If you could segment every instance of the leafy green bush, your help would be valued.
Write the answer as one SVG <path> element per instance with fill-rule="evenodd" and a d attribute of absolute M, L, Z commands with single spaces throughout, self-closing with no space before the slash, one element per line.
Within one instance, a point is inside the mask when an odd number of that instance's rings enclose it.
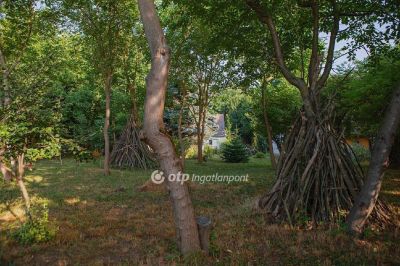
<path fill-rule="evenodd" d="M 196 159 L 197 157 L 197 145 L 191 145 L 186 151 L 186 153 L 185 158 L 188 159 Z"/>
<path fill-rule="evenodd" d="M 205 145 L 204 147 L 203 154 L 206 159 L 209 159 L 213 157 L 213 155 L 217 153 L 216 148 L 215 150 L 212 146 L 208 145 Z"/>
<path fill-rule="evenodd" d="M 235 163 L 244 162 L 248 162 L 249 158 L 249 156 L 247 152 L 246 147 L 238 137 L 235 137 L 230 141 L 223 144 L 221 149 L 222 155 L 222 159 L 227 162 Z"/>
<path fill-rule="evenodd" d="M 30 211 L 30 218 L 18 229 L 12 235 L 15 240 L 22 244 L 29 244 L 42 242 L 46 242 L 54 238 L 56 230 L 50 226 L 48 218 L 48 208 L 46 204 L 41 205 L 43 206 L 33 206 Z"/>
<path fill-rule="evenodd" d="M 265 158 L 265 154 L 262 152 L 258 152 L 253 156 L 256 158 Z"/>
<path fill-rule="evenodd" d="M 371 155 L 369 149 L 368 149 L 361 145 L 357 143 L 353 143 L 352 145 L 351 143 L 351 148 L 353 151 L 358 161 L 362 162 L 367 161 L 369 161 Z"/>
<path fill-rule="evenodd" d="M 183 138 L 183 148 L 185 152 L 186 155 L 186 153 L 191 146 L 191 141 L 189 139 L 185 138 Z M 173 137 L 175 138 L 172 138 L 175 148 L 176 146 L 176 152 L 177 150 L 178 154 L 181 154 L 181 146 L 178 138 L 177 137 Z M 186 159 L 186 156 L 185 157 Z"/>

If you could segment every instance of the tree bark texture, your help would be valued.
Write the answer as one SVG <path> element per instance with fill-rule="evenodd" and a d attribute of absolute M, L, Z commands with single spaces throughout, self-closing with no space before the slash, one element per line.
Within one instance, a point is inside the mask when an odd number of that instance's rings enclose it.
<path fill-rule="evenodd" d="M 183 121 L 184 111 L 186 107 L 187 95 L 187 91 L 184 82 L 182 82 L 181 87 L 181 106 L 179 111 L 178 124 L 178 135 L 180 150 L 180 157 L 183 171 L 185 168 L 185 160 L 186 152 L 184 143 L 183 132 Z"/>
<path fill-rule="evenodd" d="M 389 158 L 390 165 L 389 166 L 390 168 L 395 169 L 400 169 L 400 136 L 399 131 L 400 133 L 400 127 L 397 131 L 397 135 L 394 142 Z M 372 151 L 371 152 L 372 154 Z"/>
<path fill-rule="evenodd" d="M 17 161 L 18 165 L 18 169 L 17 173 L 16 180 L 21 192 L 25 202 L 26 207 L 29 211 L 30 207 L 30 198 L 24 183 L 23 181 L 25 170 L 25 161 L 24 154 L 20 154 L 22 155 L 19 155 Z"/>
<path fill-rule="evenodd" d="M 202 163 L 204 159 L 203 156 L 203 149 L 204 133 L 205 115 L 206 110 L 205 109 L 204 102 L 204 98 L 205 96 L 201 87 L 200 85 L 199 92 L 199 97 L 198 101 L 199 101 L 198 117 L 197 126 L 196 124 L 197 130 L 197 150 L 198 148 L 197 155 L 197 162 Z"/>
<path fill-rule="evenodd" d="M 168 77 L 170 54 L 170 50 L 166 42 L 154 4 L 153 0 L 138 0 L 139 8 L 147 40 L 149 45 L 152 58 L 151 69 L 146 80 L 146 93 L 144 123 L 142 134 L 144 139 L 156 153 L 162 171 L 167 178 L 171 174 L 177 174 L 182 171 L 182 166 L 179 158 L 176 153 L 171 139 L 167 134 L 164 125 L 163 116 Z M 176 181 L 170 181 L 166 178 L 167 186 L 173 206 L 178 245 L 181 252 L 186 254 L 200 250 L 200 242 L 194 212 L 187 185 Z"/>
<path fill-rule="evenodd" d="M 107 73 L 105 76 L 105 99 L 106 97 L 105 105 L 106 103 L 105 110 L 105 118 L 103 131 L 104 141 L 105 146 L 104 147 L 104 175 L 110 175 L 110 144 L 109 133 L 110 121 L 111 111 L 110 107 L 111 103 L 111 91 L 112 77 L 112 73 Z"/>
<path fill-rule="evenodd" d="M 387 110 L 381 127 L 378 134 L 374 145 L 366 180 L 347 218 L 348 229 L 353 233 L 357 234 L 362 232 L 365 223 L 375 207 L 377 202 L 385 170 L 389 163 L 389 157 L 391 150 L 400 122 L 400 84 L 394 93 L 390 104 Z"/>
<path fill-rule="evenodd" d="M 8 62 L 6 57 L 2 49 L 0 47 L 0 65 L 2 73 L 2 82 L 3 98 L 0 97 L 0 108 L 6 108 L 12 103 L 12 99 L 10 83 L 10 76 L 20 63 L 22 58 L 23 57 L 31 39 L 34 22 L 35 18 L 35 14 L 34 1 L 29 1 L 27 8 L 29 8 L 30 16 L 27 26 L 27 35 L 23 42 L 22 47 L 20 47 L 16 55 L 13 63 Z M 30 205 L 30 200 L 28 192 L 23 181 L 25 166 L 24 160 L 25 158 L 23 153 L 17 156 L 17 165 L 15 165 L 15 161 L 13 158 L 11 161 L 11 167 L 8 167 L 3 157 L 6 152 L 6 147 L 0 147 L 0 171 L 6 181 L 11 181 L 14 177 L 19 187 L 25 202 L 27 210 L 29 211 Z"/>

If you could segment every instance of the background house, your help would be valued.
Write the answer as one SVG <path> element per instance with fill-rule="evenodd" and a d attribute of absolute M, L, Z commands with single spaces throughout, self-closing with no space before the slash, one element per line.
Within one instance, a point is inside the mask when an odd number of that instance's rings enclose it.
<path fill-rule="evenodd" d="M 224 115 L 222 114 L 215 114 L 217 115 L 210 116 L 207 120 L 207 128 L 205 134 L 205 140 L 203 144 L 203 149 L 205 145 L 208 145 L 215 149 L 219 149 L 222 143 L 223 143 L 227 140 L 226 136 L 225 125 Z"/>
<path fill-rule="evenodd" d="M 368 138 L 366 137 L 348 137 L 350 138 L 346 138 L 346 140 L 347 144 L 351 145 L 355 143 L 356 143 L 362 146 L 367 149 L 370 149 L 370 142 Z"/>

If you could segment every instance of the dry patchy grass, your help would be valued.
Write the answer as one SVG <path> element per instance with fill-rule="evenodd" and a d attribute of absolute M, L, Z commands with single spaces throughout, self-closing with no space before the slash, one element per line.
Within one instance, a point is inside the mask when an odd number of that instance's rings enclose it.
<path fill-rule="evenodd" d="M 0 264 L 21 265 L 219 265 L 363 265 L 400 264 L 399 232 L 395 230 L 379 232 L 369 230 L 367 235 L 361 240 L 354 240 L 349 237 L 339 228 L 311 230 L 293 229 L 283 225 L 271 225 L 266 223 L 262 214 L 254 208 L 254 201 L 273 184 L 273 173 L 266 159 L 253 159 L 247 164 L 227 164 L 214 159 L 199 166 L 194 160 L 187 163 L 188 172 L 203 175 L 217 173 L 225 175 L 249 174 L 249 182 L 225 184 L 195 184 L 190 187 L 193 202 L 197 214 L 211 217 L 214 225 L 210 257 L 199 254 L 186 258 L 180 256 L 176 247 L 172 211 L 168 196 L 164 190 L 152 190 L 139 192 L 138 188 L 148 180 L 151 171 L 130 171 L 114 170 L 111 177 L 104 177 L 98 164 L 89 163 L 78 165 L 72 161 L 66 160 L 62 165 L 57 161 L 43 161 L 37 164 L 35 170 L 27 176 L 27 186 L 35 202 L 48 202 L 50 210 L 50 219 L 58 229 L 55 239 L 47 243 L 21 246 L 8 236 L 24 220 L 18 189 L 10 184 L 0 184 Z M 400 171 L 390 171 L 386 176 L 382 196 L 387 199 L 399 215 L 400 211 Z"/>

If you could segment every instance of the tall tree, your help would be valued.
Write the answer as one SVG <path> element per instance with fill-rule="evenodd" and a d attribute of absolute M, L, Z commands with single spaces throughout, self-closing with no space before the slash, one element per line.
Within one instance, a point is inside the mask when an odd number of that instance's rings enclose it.
<path fill-rule="evenodd" d="M 152 59 L 151 65 L 151 69 L 146 81 L 146 91 L 145 110 L 143 130 L 143 139 L 150 145 L 157 155 L 161 169 L 167 177 L 171 174 L 177 175 L 182 172 L 182 166 L 179 158 L 176 153 L 171 138 L 165 133 L 163 118 L 166 91 L 167 87 L 170 56 L 170 50 L 167 44 L 155 7 L 154 2 L 150 0 L 138 0 L 139 8 L 150 50 Z M 188 188 L 186 184 L 181 184 L 178 180 L 172 181 L 166 180 L 168 188 L 173 205 L 178 243 L 180 250 L 184 254 L 200 250 L 200 242 L 192 204 L 189 194 Z"/>
<path fill-rule="evenodd" d="M 111 90 L 115 73 L 120 64 L 121 58 L 124 53 L 124 49 L 131 33 L 133 27 L 134 21 L 132 14 L 134 14 L 134 6 L 132 2 L 126 0 L 122 1 L 102 0 L 78 1 L 65 0 L 64 5 L 66 12 L 71 19 L 78 24 L 78 28 L 84 35 L 88 45 L 92 51 L 92 60 L 93 64 L 100 75 L 104 86 L 105 102 L 105 111 L 103 132 L 104 142 L 104 175 L 110 175 L 110 139 L 109 134 L 111 111 Z"/>
<path fill-rule="evenodd" d="M 35 21 L 35 12 L 34 7 L 35 1 L 31 0 L 29 1 L 1 1 L 0 6 L 2 19 L 1 24 L 2 27 L 0 49 L 0 64 L 2 71 L 2 88 L 0 92 L 0 107 L 2 107 L 1 117 L 2 127 L 7 125 L 5 112 L 9 107 L 12 102 L 11 78 L 13 73 L 20 64 L 22 59 L 31 40 L 34 21 Z M 23 196 L 27 209 L 31 206 L 29 196 L 23 181 L 24 171 L 24 150 L 19 149 L 11 150 L 5 135 L 9 135 L 9 130 L 2 128 L 2 133 L 0 139 L 0 170 L 6 180 L 10 180 L 15 178 Z M 7 152 L 10 166 L 7 166 L 6 158 Z M 12 34 L 17 37 L 11 38 Z"/>
<path fill-rule="evenodd" d="M 191 83 L 194 87 L 193 96 L 195 104 L 191 106 L 197 109 L 191 108 L 196 127 L 197 143 L 197 160 L 200 164 L 204 161 L 203 150 L 203 146 L 205 135 L 208 111 L 212 96 L 215 92 L 216 88 L 217 75 L 222 75 L 221 71 L 220 58 L 215 55 L 205 56 L 199 55 L 195 55 L 194 61 L 195 67 L 190 79 Z"/>
<path fill-rule="evenodd" d="M 202 24 L 201 20 L 194 18 L 188 21 L 185 16 L 175 17 L 171 14 L 179 12 L 180 13 L 185 11 L 176 5 L 167 6 L 164 10 L 168 16 L 165 20 L 171 30 L 167 32 L 167 37 L 174 42 L 170 44 L 177 53 L 174 53 L 171 67 L 172 77 L 179 86 L 181 91 L 185 91 L 187 98 L 184 103 L 188 106 L 196 128 L 197 159 L 199 163 L 203 162 L 203 146 L 207 124 L 207 118 L 209 111 L 209 107 L 212 99 L 218 92 L 229 85 L 232 81 L 232 77 L 231 73 L 233 72 L 232 61 L 223 51 L 216 49 L 215 43 L 209 42 L 213 34 L 211 29 Z"/>
<path fill-rule="evenodd" d="M 0 92 L 0 102 L 2 102 L 0 110 L 0 171 L 6 180 L 15 179 L 21 192 L 28 210 L 30 206 L 30 197 L 23 181 L 25 171 L 26 161 L 30 162 L 43 158 L 50 158 L 59 153 L 59 140 L 57 136 L 55 127 L 59 125 L 60 119 L 58 102 L 60 95 L 56 84 L 58 80 L 53 76 L 57 71 L 61 63 L 60 38 L 56 37 L 57 32 L 56 28 L 57 22 L 52 15 L 50 8 L 46 6 L 37 9 L 37 1 L 0 1 L 1 16 L 0 25 L 1 29 L 0 36 L 0 63 L 3 75 L 1 77 L 3 86 Z"/>
<path fill-rule="evenodd" d="M 303 104 L 302 110 L 286 138 L 277 171 L 277 180 L 271 191 L 262 198 L 259 203 L 273 218 L 294 223 L 305 215 L 316 224 L 321 221 L 335 221 L 342 219 L 341 211 L 350 209 L 363 182 L 362 168 L 354 163 L 345 141 L 332 125 L 332 107 L 321 96 L 331 72 L 335 59 L 335 45 L 338 40 L 347 40 L 349 49 L 339 52 L 353 55 L 356 49 L 364 46 L 375 52 L 389 44 L 391 40 L 398 38 L 397 24 L 398 20 L 398 4 L 390 1 L 320 1 L 316 0 L 306 1 L 289 0 L 285 1 L 251 0 L 198 2 L 181 0 L 191 15 L 203 18 L 203 23 L 214 31 L 212 38 L 214 42 L 236 54 L 239 47 L 234 38 L 239 39 L 251 48 L 258 41 L 260 50 L 270 49 L 271 53 L 267 53 L 265 60 L 272 58 L 271 63 L 275 64 L 284 78 L 299 90 Z M 254 21 L 258 21 L 269 34 L 267 46 L 262 40 L 265 36 L 248 35 L 249 29 L 260 31 Z M 375 218 L 384 217 L 382 206 L 378 204 Z M 383 31 L 376 27 L 376 22 L 387 25 L 387 30 Z M 322 34 L 329 36 L 326 44 L 322 42 Z M 295 55 L 300 52 L 300 68 Z M 245 54 L 249 59 L 257 54 Z M 332 187 L 341 187 L 332 191 Z M 343 29 L 339 30 L 341 24 Z"/>
<path fill-rule="evenodd" d="M 286 64 L 282 43 L 280 31 L 276 26 L 277 17 L 275 14 L 274 4 L 269 3 L 265 4 L 257 0 L 244 0 L 249 8 L 254 11 L 259 21 L 267 28 L 271 35 L 276 63 L 282 74 L 291 84 L 299 89 L 303 103 L 303 111 L 286 140 L 285 147 L 277 173 L 277 181 L 270 192 L 260 201 L 260 206 L 264 207 L 275 218 L 296 222 L 300 213 L 306 213 L 315 224 L 321 221 L 341 219 L 339 209 L 349 210 L 356 197 L 356 191 L 361 188 L 363 182 L 362 171 L 351 159 L 351 155 L 343 139 L 332 129 L 331 118 L 331 107 L 323 104 L 320 98 L 321 91 L 325 86 L 333 66 L 334 58 L 335 44 L 338 37 L 340 21 L 350 13 L 355 15 L 360 9 L 349 9 L 345 4 L 334 1 L 302 1 L 298 3 L 299 15 L 308 20 L 312 34 L 312 39 L 309 47 L 311 54 L 306 71 L 306 80 L 302 74 L 299 78 Z M 320 48 L 320 32 L 330 28 L 328 45 L 325 55 Z M 376 208 L 376 218 L 384 218 L 383 209 Z M 332 191 L 330 187 L 336 187 L 340 184 L 345 188 Z M 303 8 L 310 11 L 311 15 L 304 13 Z"/>

